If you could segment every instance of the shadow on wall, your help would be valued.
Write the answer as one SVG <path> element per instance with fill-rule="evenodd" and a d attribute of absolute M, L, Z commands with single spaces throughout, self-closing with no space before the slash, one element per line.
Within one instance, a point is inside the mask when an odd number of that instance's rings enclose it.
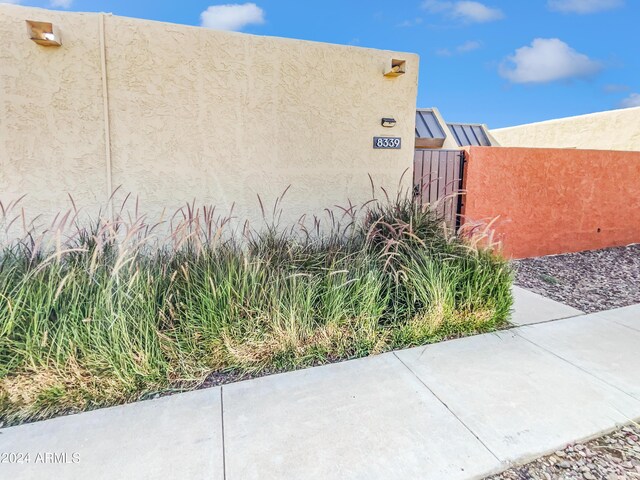
<path fill-rule="evenodd" d="M 178 249 L 184 244 L 212 244 L 232 238 L 245 238 L 265 232 L 284 234 L 295 238 L 308 239 L 337 234 L 347 236 L 372 206 L 404 202 L 411 202 L 411 190 L 403 187 L 407 171 L 400 179 L 395 193 L 375 184 L 373 178 L 369 176 L 370 198 L 358 205 L 348 199 L 343 203 L 319 207 L 320 214 L 306 213 L 291 222 L 287 206 L 288 187 L 273 200 L 257 194 L 251 219 L 236 214 L 234 203 L 226 209 L 194 200 L 175 210 L 166 209 L 158 214 L 149 214 L 141 203 L 140 198 L 117 188 L 103 207 L 84 209 L 68 194 L 69 208 L 51 216 L 39 214 L 30 217 L 22 205 L 26 195 L 5 204 L 0 199 L 0 248 L 17 244 L 28 245 L 31 250 L 45 253 L 58 250 L 62 244 L 69 246 L 87 234 L 99 237 L 114 237 L 125 243 L 133 243 L 151 248 L 160 248 L 167 246 Z"/>

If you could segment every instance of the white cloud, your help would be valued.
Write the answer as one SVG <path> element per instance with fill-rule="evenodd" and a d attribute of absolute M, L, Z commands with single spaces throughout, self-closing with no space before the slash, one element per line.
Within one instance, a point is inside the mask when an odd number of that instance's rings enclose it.
<path fill-rule="evenodd" d="M 204 27 L 221 30 L 228 30 L 235 31 L 240 30 L 248 25 L 264 23 L 264 11 L 254 3 L 246 3 L 244 4 L 230 4 L 209 6 L 206 10 L 201 13 L 201 25 Z"/>
<path fill-rule="evenodd" d="M 453 14 L 454 16 L 470 22 L 483 23 L 503 19 L 504 15 L 500 9 L 487 7 L 487 6 L 479 2 L 473 1 L 460 1 L 455 3 Z"/>
<path fill-rule="evenodd" d="M 50 3 L 52 7 L 70 8 L 73 1 L 74 0 L 51 0 Z"/>
<path fill-rule="evenodd" d="M 430 13 L 441 13 L 449 11 L 453 8 L 453 2 L 449 1 L 433 0 L 424 0 L 422 4 L 422 8 L 426 10 Z"/>
<path fill-rule="evenodd" d="M 625 92 L 631 90 L 631 89 L 628 85 L 618 84 L 608 84 L 604 85 L 603 90 L 608 93 L 616 93 Z"/>
<path fill-rule="evenodd" d="M 22 0 L 0 0 L 0 5 L 1 3 L 14 4 L 20 4 Z"/>
<path fill-rule="evenodd" d="M 640 94 L 636 93 L 632 93 L 630 96 L 624 99 L 620 102 L 620 106 L 623 108 L 627 108 L 640 107 Z"/>
<path fill-rule="evenodd" d="M 407 28 L 412 27 L 419 25 L 423 22 L 423 18 L 417 17 L 411 20 L 406 20 L 402 22 L 397 25 L 399 27 Z"/>
<path fill-rule="evenodd" d="M 568 13 L 588 14 L 612 9 L 620 7 L 624 5 L 624 0 L 548 0 L 547 5 L 551 10 Z"/>
<path fill-rule="evenodd" d="M 431 13 L 440 13 L 452 18 L 457 19 L 469 23 L 484 23 L 503 19 L 505 16 L 501 9 L 489 7 L 480 2 L 467 0 L 461 1 L 425 0 L 422 5 L 424 9 Z"/>
<path fill-rule="evenodd" d="M 438 49 L 435 53 L 440 56 L 452 56 L 454 53 L 461 54 L 467 53 L 478 49 L 482 47 L 482 43 L 478 41 L 468 41 L 460 45 L 459 45 L 452 50 L 447 48 Z"/>
<path fill-rule="evenodd" d="M 465 53 L 473 51 L 478 49 L 482 46 L 481 42 L 477 41 L 467 41 L 456 48 L 457 52 L 461 53 Z"/>
<path fill-rule="evenodd" d="M 528 46 L 520 47 L 500 65 L 500 75 L 514 83 L 546 83 L 566 79 L 586 77 L 596 74 L 603 67 L 600 63 L 591 59 L 587 55 L 581 54 L 559 39 L 547 39 L 537 38 Z"/>

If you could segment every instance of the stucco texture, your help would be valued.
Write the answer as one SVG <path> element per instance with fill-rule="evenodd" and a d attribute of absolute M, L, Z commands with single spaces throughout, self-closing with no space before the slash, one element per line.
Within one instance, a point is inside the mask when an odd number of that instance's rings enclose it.
<path fill-rule="evenodd" d="M 290 185 L 284 204 L 283 223 L 289 223 L 304 214 L 317 214 L 337 204 L 360 203 L 372 197 L 368 173 L 378 185 L 394 192 L 404 171 L 412 168 L 418 65 L 417 55 L 219 31 L 105 15 L 105 33 L 112 181 L 120 197 L 128 192 L 140 197 L 142 209 L 154 215 L 165 209 L 169 212 L 191 201 L 217 205 L 222 212 L 235 204 L 235 216 L 258 221 L 261 215 L 257 199 L 258 194 L 269 204 Z M 79 204 L 106 201 L 106 160 L 98 14 L 62 13 L 0 4 L 0 39 L 3 43 L 0 83 L 0 153 L 1 157 L 0 198 L 29 193 L 29 208 L 39 213 L 64 206 L 62 200 L 69 191 Z M 62 30 L 63 47 L 40 47 L 27 39 L 24 23 L 26 19 L 52 21 Z M 403 143 L 401 150 L 373 150 L 373 136 L 401 136 Z M 392 58 L 405 59 L 407 74 L 394 78 L 382 76 Z M 394 117 L 399 122 L 394 129 L 381 127 L 381 117 Z M 408 171 L 403 186 L 409 187 L 411 175 Z"/>
<path fill-rule="evenodd" d="M 581 150 L 473 147 L 467 150 L 467 162 L 465 174 L 465 195 L 463 215 L 467 224 L 491 224 L 496 240 L 501 242 L 504 253 L 510 257 L 521 258 L 589 250 L 640 242 L 640 152 L 625 152 Z"/>
<path fill-rule="evenodd" d="M 5 205 L 23 195 L 28 195 L 22 203 L 34 215 L 50 212 L 53 205 L 66 208 L 69 204 L 67 193 L 71 194 L 87 208 L 95 207 L 106 199 L 102 94 L 97 16 L 72 13 L 45 12 L 0 3 L 0 199 Z M 65 24 L 65 48 L 49 48 L 38 46 L 27 38 L 25 19 L 50 21 Z"/>
<path fill-rule="evenodd" d="M 602 112 L 500 129 L 496 129 L 489 131 L 502 147 L 564 148 L 631 151 L 640 151 L 640 107 Z"/>

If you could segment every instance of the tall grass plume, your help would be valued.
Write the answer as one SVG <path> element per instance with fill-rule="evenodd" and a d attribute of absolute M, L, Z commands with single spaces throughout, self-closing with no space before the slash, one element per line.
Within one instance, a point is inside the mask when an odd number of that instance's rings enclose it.
<path fill-rule="evenodd" d="M 511 303 L 511 273 L 508 263 L 489 249 L 452 233 L 433 210 L 416 207 L 410 200 L 399 198 L 357 206 L 352 205 L 327 211 L 329 228 L 321 228 L 319 218 L 303 219 L 294 227 L 282 228 L 275 220 L 259 230 L 248 227 L 230 233 L 230 216 L 219 215 L 213 207 L 186 206 L 161 224 L 152 224 L 139 211 L 137 203 L 129 216 L 122 205 L 115 217 L 83 223 L 76 208 L 57 216 L 43 234 L 35 235 L 15 204 L 3 206 L 0 213 L 5 230 L 24 223 L 25 233 L 20 239 L 5 239 L 0 247 L 0 422 L 11 424 L 131 401 L 159 393 L 197 388 L 213 375 L 227 375 L 231 378 L 293 369 L 433 342 L 448 338 L 493 330 L 505 324 Z M 263 204 L 265 215 L 278 219 L 280 206 L 276 203 L 270 215 Z"/>

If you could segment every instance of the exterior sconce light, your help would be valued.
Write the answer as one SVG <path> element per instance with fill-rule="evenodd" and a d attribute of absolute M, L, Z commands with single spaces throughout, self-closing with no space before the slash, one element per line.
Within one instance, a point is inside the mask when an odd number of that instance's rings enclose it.
<path fill-rule="evenodd" d="M 392 59 L 390 67 L 385 70 L 384 76 L 389 77 L 397 77 L 402 75 L 406 73 L 406 61 L 398 59 Z"/>
<path fill-rule="evenodd" d="M 395 126 L 397 122 L 396 121 L 394 118 L 382 118 L 381 123 L 382 126 L 387 128 L 391 128 Z"/>
<path fill-rule="evenodd" d="M 27 20 L 26 22 L 27 26 L 27 31 L 30 39 L 36 43 L 43 46 L 61 46 L 62 43 L 60 34 L 57 28 L 52 23 Z"/>

